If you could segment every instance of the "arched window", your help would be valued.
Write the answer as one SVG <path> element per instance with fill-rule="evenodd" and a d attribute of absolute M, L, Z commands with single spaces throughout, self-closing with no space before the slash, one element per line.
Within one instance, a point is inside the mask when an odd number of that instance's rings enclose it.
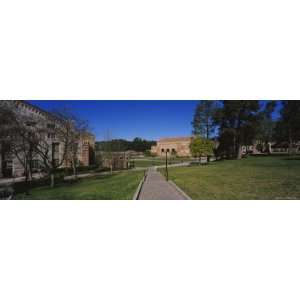
<path fill-rule="evenodd" d="M 164 148 L 163 149 L 162 147 L 161 152 L 164 152 Z"/>

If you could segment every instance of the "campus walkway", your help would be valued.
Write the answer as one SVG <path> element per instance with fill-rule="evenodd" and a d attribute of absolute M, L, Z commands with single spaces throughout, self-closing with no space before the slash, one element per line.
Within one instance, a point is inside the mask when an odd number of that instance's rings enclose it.
<path fill-rule="evenodd" d="M 138 200 L 187 200 L 187 197 L 186 197 L 176 189 L 173 185 L 166 181 L 162 174 L 157 171 L 156 168 L 153 167 L 148 169 L 148 170 L 145 182 L 143 184 Z"/>

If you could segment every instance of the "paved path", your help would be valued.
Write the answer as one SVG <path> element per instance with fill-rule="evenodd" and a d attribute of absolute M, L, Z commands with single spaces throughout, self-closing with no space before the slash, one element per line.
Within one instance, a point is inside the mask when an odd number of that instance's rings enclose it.
<path fill-rule="evenodd" d="M 165 180 L 162 174 L 158 172 L 155 168 L 149 168 L 147 174 L 146 180 L 143 184 L 138 200 L 187 200 L 175 187 Z"/>

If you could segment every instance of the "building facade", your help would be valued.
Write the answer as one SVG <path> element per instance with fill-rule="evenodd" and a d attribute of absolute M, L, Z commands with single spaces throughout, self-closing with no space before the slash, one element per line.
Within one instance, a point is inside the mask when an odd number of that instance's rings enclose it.
<path fill-rule="evenodd" d="M 159 156 L 164 156 L 166 152 L 170 153 L 171 155 L 175 155 L 179 157 L 191 157 L 190 146 L 190 142 L 191 144 L 192 137 L 176 137 L 172 138 L 163 138 L 158 141 L 156 145 L 151 147 L 151 154 Z"/>
<path fill-rule="evenodd" d="M 103 152 L 99 153 L 102 157 L 102 167 L 115 170 L 129 169 L 130 167 L 130 156 L 127 151 L 123 152 L 117 152 L 105 153 Z"/>
<path fill-rule="evenodd" d="M 24 123 L 23 125 L 29 128 L 32 132 L 41 130 L 43 127 L 45 146 L 48 147 L 49 155 L 55 161 L 62 161 L 61 167 L 68 167 L 70 163 L 67 160 L 63 162 L 63 158 L 64 144 L 60 138 L 56 133 L 56 127 L 61 125 L 61 120 L 60 120 L 52 114 L 37 107 L 25 101 L 13 100 L 14 101 L 2 100 L 0 102 L 0 109 L 12 110 L 17 117 Z M 24 167 L 21 159 L 17 155 L 12 153 L 10 144 L 2 141 L 0 136 L 0 177 L 19 177 L 24 175 Z M 92 163 L 95 146 L 95 138 L 91 133 L 80 134 L 80 137 L 77 142 L 76 161 L 78 165 L 88 166 Z M 32 171 L 35 172 L 43 172 L 43 160 L 36 152 L 32 157 L 31 163 Z"/>

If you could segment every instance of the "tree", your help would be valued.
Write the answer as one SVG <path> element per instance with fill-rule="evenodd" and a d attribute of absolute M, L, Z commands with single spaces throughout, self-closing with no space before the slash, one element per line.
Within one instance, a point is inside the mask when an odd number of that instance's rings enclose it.
<path fill-rule="evenodd" d="M 214 115 L 216 108 L 216 101 L 215 101 L 204 100 L 200 101 L 196 108 L 192 123 L 193 129 L 193 134 L 201 136 L 201 137 L 209 139 L 213 133 L 214 131 L 215 124 L 214 123 Z"/>
<path fill-rule="evenodd" d="M 29 184 L 32 180 L 32 163 L 34 155 L 34 149 L 36 142 L 34 135 L 34 128 L 31 126 L 36 123 L 30 118 L 24 115 L 16 113 L 16 107 L 12 105 L 9 108 L 5 107 L 0 107 L 0 118 L 1 122 L 0 126 L 1 130 L 0 134 L 1 150 L 2 162 L 5 154 L 13 154 L 24 169 L 25 182 L 26 190 L 27 194 L 29 190 Z"/>
<path fill-rule="evenodd" d="M 45 122 L 40 122 L 36 128 L 34 136 L 36 140 L 34 151 L 39 157 L 41 160 L 43 168 L 50 177 L 50 186 L 53 188 L 55 184 L 55 174 L 57 171 L 66 161 L 68 150 L 67 146 L 69 141 L 60 141 L 56 140 L 56 136 L 54 137 L 50 136 L 51 140 L 53 138 L 52 142 L 49 141 L 49 135 L 51 135 L 52 129 L 50 131 Z M 57 124 L 63 121 L 61 120 L 53 120 L 53 123 L 55 123 L 53 130 L 56 134 L 56 130 L 60 124 Z"/>
<path fill-rule="evenodd" d="M 274 132 L 274 129 L 276 124 L 272 117 L 272 113 L 273 113 L 276 107 L 277 102 L 275 101 L 267 101 L 267 102 L 262 112 L 260 112 L 259 117 L 259 124 L 257 138 L 261 143 L 261 148 L 266 150 L 267 154 L 271 154 L 271 150 L 270 143 L 272 140 Z"/>
<path fill-rule="evenodd" d="M 60 125 L 53 128 L 48 128 L 56 137 L 59 140 L 63 142 L 67 152 L 66 157 L 66 165 L 70 164 L 72 168 L 73 172 L 74 179 L 78 178 L 77 177 L 77 173 L 78 159 L 77 161 L 79 150 L 79 142 L 84 135 L 88 134 L 88 122 L 77 117 L 69 108 L 65 107 L 60 110 L 53 111 L 54 116 L 63 121 L 58 124 Z"/>
<path fill-rule="evenodd" d="M 0 106 L 0 125 L 3 121 L 7 124 L 0 127 L 0 142 L 9 145 L 9 150 L 18 160 L 24 169 L 25 181 L 31 181 L 32 177 L 32 165 L 34 161 L 37 161 L 43 169 L 51 178 L 51 188 L 55 184 L 54 179 L 54 175 L 60 167 L 71 165 L 73 169 L 74 176 L 76 177 L 76 170 L 78 150 L 78 145 L 81 136 L 87 132 L 87 123 L 77 118 L 66 108 L 48 115 L 47 117 L 34 114 L 34 115 L 19 113 L 17 105 L 13 102 L 5 104 L 10 107 Z"/>
<path fill-rule="evenodd" d="M 289 146 L 289 154 L 292 150 L 293 144 L 300 140 L 300 101 L 296 100 L 294 101 L 289 100 L 285 101 L 282 101 L 282 108 L 280 114 L 280 119 L 276 125 L 275 130 L 274 136 L 278 142 L 288 142 Z"/>
<path fill-rule="evenodd" d="M 214 144 L 211 140 L 203 138 L 200 137 L 200 136 L 196 136 L 198 137 L 193 138 L 190 145 L 190 150 L 192 154 L 194 157 L 198 157 L 198 158 L 200 162 L 201 157 L 205 157 L 204 156 L 208 157 L 212 155 L 213 153 Z"/>
<path fill-rule="evenodd" d="M 30 183 L 32 180 L 32 163 L 34 155 L 34 149 L 37 142 L 34 135 L 34 129 L 31 125 L 35 122 L 30 121 L 25 117 L 19 116 L 14 119 L 12 128 L 14 133 L 11 137 L 10 146 L 10 150 L 15 156 L 24 169 L 25 180 L 25 184 L 27 187 L 27 191 L 28 193 L 29 186 L 28 182 Z"/>
<path fill-rule="evenodd" d="M 110 169 L 111 175 L 113 171 L 113 150 L 112 145 L 113 147 L 111 134 L 110 130 L 106 130 L 104 138 L 105 141 L 103 149 L 102 159 L 107 161 L 109 163 Z"/>
<path fill-rule="evenodd" d="M 73 169 L 73 173 L 76 178 L 76 170 L 78 149 L 78 145 L 81 134 L 83 133 L 81 123 L 72 115 L 68 109 L 63 109 L 54 113 L 49 115 L 47 119 L 39 121 L 35 126 L 33 135 L 35 140 L 34 147 L 34 153 L 41 159 L 43 167 L 46 172 L 50 177 L 51 181 L 50 185 L 54 188 L 55 182 L 55 173 L 63 166 L 67 166 L 69 162 Z"/>
<path fill-rule="evenodd" d="M 150 141 L 139 138 L 135 138 L 133 141 L 129 141 L 122 139 L 113 139 L 102 141 L 100 141 L 96 142 L 96 150 L 99 151 L 104 151 L 108 145 L 106 144 L 110 144 L 109 147 L 110 147 L 112 151 L 118 151 L 116 152 L 132 150 L 139 152 L 144 152 L 151 149 L 151 146 L 156 144 L 156 142 L 154 141 Z"/>
<path fill-rule="evenodd" d="M 13 125 L 15 119 L 15 115 L 13 111 L 4 106 L 2 102 L 0 100 L 0 174 L 2 174 L 2 169 L 3 169 L 2 165 L 4 160 L 4 157 L 9 150 L 10 146 L 11 138 L 14 134 Z"/>
<path fill-rule="evenodd" d="M 238 159 L 242 159 L 242 145 L 251 145 L 257 133 L 258 122 L 259 118 L 258 114 L 259 108 L 259 101 L 253 100 L 240 100 L 236 101 L 232 100 L 225 100 L 227 101 L 222 101 L 223 107 L 217 109 L 214 115 L 214 121 L 219 125 L 220 133 L 220 147 L 224 149 L 222 150 L 227 153 L 228 157 L 234 157 Z"/>

